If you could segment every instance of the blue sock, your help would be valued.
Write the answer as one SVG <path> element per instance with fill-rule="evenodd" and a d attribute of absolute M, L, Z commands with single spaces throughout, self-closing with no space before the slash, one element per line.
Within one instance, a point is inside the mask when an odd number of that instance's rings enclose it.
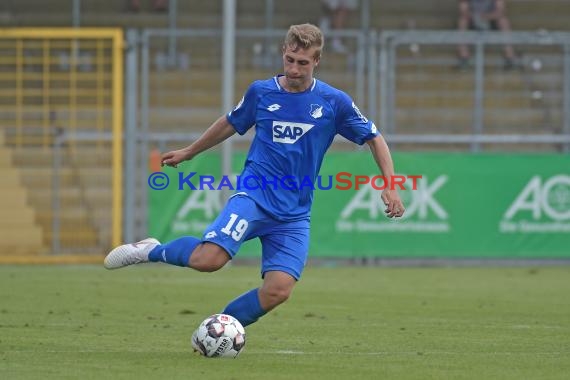
<path fill-rule="evenodd" d="M 193 251 L 201 242 L 201 240 L 191 236 L 187 236 L 168 242 L 169 243 L 159 245 L 152 249 L 149 255 L 149 260 L 152 262 L 162 262 L 183 267 L 188 267 L 190 257 Z"/>
<path fill-rule="evenodd" d="M 222 314 L 228 314 L 239 320 L 244 327 L 257 321 L 262 316 L 267 312 L 263 310 L 260 304 L 258 293 L 258 288 L 255 288 L 241 295 L 229 303 L 223 311 Z"/>

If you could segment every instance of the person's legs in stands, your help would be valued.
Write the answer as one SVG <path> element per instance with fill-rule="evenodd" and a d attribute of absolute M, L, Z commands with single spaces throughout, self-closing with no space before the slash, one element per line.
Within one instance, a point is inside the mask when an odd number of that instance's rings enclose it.
<path fill-rule="evenodd" d="M 330 27 L 334 31 L 339 31 L 345 28 L 347 24 L 348 18 L 351 12 L 352 11 L 357 8 L 358 4 L 357 0 L 323 0 L 323 5 L 325 9 L 325 14 L 327 14 L 330 22 Z M 332 38 L 331 48 L 334 52 L 341 53 L 346 53 L 347 49 L 344 45 L 340 37 L 337 36 Z M 329 26 L 329 25 L 325 25 L 321 22 L 322 25 Z"/>
<path fill-rule="evenodd" d="M 140 9 L 141 5 L 140 0 L 129 0 L 127 4 L 127 8 L 129 11 L 136 12 L 140 11 Z"/>
<path fill-rule="evenodd" d="M 510 69 L 514 68 L 516 56 L 513 46 L 507 43 L 504 48 L 505 65 L 505 69 Z M 498 16 L 496 22 L 498 29 L 503 32 L 508 32 L 511 30 L 511 26 L 509 20 L 502 11 Z"/>
<path fill-rule="evenodd" d="M 153 10 L 159 12 L 168 10 L 168 0 L 153 0 L 153 5 L 152 3 Z"/>
<path fill-rule="evenodd" d="M 467 31 L 471 23 L 471 11 L 469 5 L 467 1 L 459 1 L 459 7 L 458 30 L 461 31 Z M 467 68 L 469 60 L 470 55 L 468 47 L 464 44 L 459 44 L 458 48 L 459 68 L 463 69 Z"/>

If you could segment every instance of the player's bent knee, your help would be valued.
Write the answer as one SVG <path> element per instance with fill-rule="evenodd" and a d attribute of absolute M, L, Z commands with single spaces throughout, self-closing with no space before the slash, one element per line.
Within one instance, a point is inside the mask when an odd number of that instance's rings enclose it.
<path fill-rule="evenodd" d="M 267 310 L 271 309 L 287 301 L 291 293 L 291 289 L 275 286 L 262 286 L 259 293 L 260 298 L 262 305 Z"/>
<path fill-rule="evenodd" d="M 214 244 L 208 243 L 204 243 L 192 253 L 189 262 L 189 266 L 194 269 L 201 272 L 213 272 L 222 268 L 230 259 L 229 255 L 220 247 Z"/>
<path fill-rule="evenodd" d="M 294 277 L 287 273 L 279 271 L 269 271 L 264 274 L 264 281 L 259 291 L 259 295 L 261 306 L 267 311 L 268 311 L 285 302 L 289 298 L 296 283 L 296 279 Z"/>

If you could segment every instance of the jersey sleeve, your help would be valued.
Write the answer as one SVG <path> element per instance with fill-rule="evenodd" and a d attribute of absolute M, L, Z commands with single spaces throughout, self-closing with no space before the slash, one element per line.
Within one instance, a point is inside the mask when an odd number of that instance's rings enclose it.
<path fill-rule="evenodd" d="M 336 119 L 336 123 L 337 133 L 349 140 L 357 144 L 361 145 L 380 134 L 375 124 L 367 119 L 360 111 L 353 101 L 347 94 L 339 98 Z"/>
<path fill-rule="evenodd" d="M 248 89 L 240 101 L 232 111 L 227 114 L 227 119 L 228 121 L 240 135 L 244 135 L 255 123 L 257 99 L 257 87 L 254 82 Z"/>

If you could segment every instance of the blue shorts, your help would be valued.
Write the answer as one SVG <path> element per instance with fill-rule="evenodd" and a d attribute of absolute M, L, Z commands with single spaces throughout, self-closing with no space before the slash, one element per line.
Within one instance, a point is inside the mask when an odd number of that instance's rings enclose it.
<path fill-rule="evenodd" d="M 243 242 L 258 237 L 262 246 L 262 258 L 261 273 L 262 279 L 267 271 L 281 271 L 290 274 L 298 281 L 306 264 L 308 254 L 310 230 L 309 219 L 290 222 L 285 222 L 274 219 L 262 209 L 248 195 L 239 193 L 232 196 L 215 221 L 205 230 L 202 240 L 206 242 L 212 242 L 224 248 L 231 258 L 235 256 Z"/>

